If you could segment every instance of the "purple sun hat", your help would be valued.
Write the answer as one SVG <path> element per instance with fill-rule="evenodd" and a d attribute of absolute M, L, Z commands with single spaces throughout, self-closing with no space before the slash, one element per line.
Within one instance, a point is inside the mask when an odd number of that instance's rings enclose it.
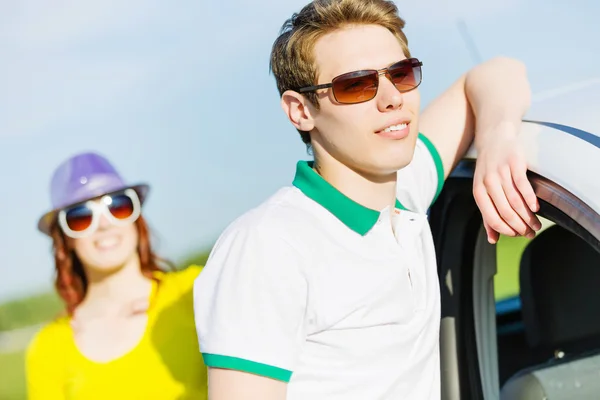
<path fill-rule="evenodd" d="M 142 204 L 149 190 L 149 186 L 143 183 L 134 185 L 127 184 L 106 158 L 96 153 L 87 152 L 78 154 L 66 160 L 57 167 L 52 177 L 50 188 L 50 194 L 52 209 L 41 217 L 38 223 L 38 229 L 45 234 L 50 235 L 50 228 L 56 217 L 57 212 L 62 208 L 88 200 L 109 193 L 132 187 L 138 194 Z"/>

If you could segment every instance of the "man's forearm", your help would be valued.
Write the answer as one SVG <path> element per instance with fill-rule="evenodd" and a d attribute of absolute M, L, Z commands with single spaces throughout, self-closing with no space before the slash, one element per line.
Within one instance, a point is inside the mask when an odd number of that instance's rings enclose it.
<path fill-rule="evenodd" d="M 511 58 L 498 57 L 479 65 L 468 72 L 465 81 L 465 92 L 475 117 L 475 133 L 474 144 L 479 150 L 488 140 L 490 135 L 495 135 L 498 131 L 507 132 L 518 132 L 518 126 L 530 106 L 531 100 L 531 92 L 525 65 L 519 61 Z M 516 125 L 517 129 L 500 129 L 505 124 Z"/>
<path fill-rule="evenodd" d="M 494 244 L 498 241 L 500 234 L 511 236 L 520 235 L 532 238 L 541 225 L 534 213 L 539 209 L 535 193 L 527 177 L 527 163 L 518 139 L 521 122 L 531 103 L 531 93 L 525 66 L 519 61 L 508 58 L 497 58 L 480 65 L 469 72 L 465 79 L 465 92 L 474 116 L 475 133 L 474 144 L 478 153 L 478 157 L 473 186 L 474 198 L 481 211 L 489 242 Z"/>

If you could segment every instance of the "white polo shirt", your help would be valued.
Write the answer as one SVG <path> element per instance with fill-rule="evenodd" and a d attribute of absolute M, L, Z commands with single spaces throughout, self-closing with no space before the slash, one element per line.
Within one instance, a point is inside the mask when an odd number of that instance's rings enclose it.
<path fill-rule="evenodd" d="M 310 162 L 299 161 L 293 186 L 282 188 L 262 204 L 235 220 L 220 236 L 202 273 L 196 280 L 194 290 L 195 317 L 201 351 L 207 366 L 244 371 L 288 382 L 288 400 L 309 400 L 440 399 L 439 331 L 440 319 L 440 299 L 434 247 L 426 214 L 427 209 L 443 186 L 443 168 L 437 151 L 424 136 L 419 135 L 413 161 L 398 173 L 396 208 L 377 211 L 363 207 L 338 191 L 313 170 Z"/>

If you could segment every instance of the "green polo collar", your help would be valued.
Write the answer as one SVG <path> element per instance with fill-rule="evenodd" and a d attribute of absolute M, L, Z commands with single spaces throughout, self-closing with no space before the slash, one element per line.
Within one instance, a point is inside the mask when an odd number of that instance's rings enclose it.
<path fill-rule="evenodd" d="M 380 216 L 380 212 L 363 206 L 347 197 L 322 178 L 320 175 L 313 170 L 314 161 L 298 161 L 297 166 L 296 173 L 293 184 L 307 196 L 318 203 L 334 215 L 349 228 L 361 235 L 365 235 L 375 224 Z M 396 199 L 396 208 L 406 210 L 406 208 Z"/>

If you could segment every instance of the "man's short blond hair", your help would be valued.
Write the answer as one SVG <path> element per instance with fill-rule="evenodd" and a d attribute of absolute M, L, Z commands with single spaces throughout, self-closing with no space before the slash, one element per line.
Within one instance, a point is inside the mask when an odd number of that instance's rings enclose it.
<path fill-rule="evenodd" d="M 295 13 L 282 26 L 279 37 L 275 41 L 272 48 L 270 63 L 270 68 L 274 75 L 280 95 L 289 90 L 296 90 L 300 88 L 315 85 L 319 72 L 316 65 L 313 52 L 316 41 L 321 37 L 326 34 L 351 25 L 379 25 L 389 30 L 398 40 L 406 57 L 410 57 L 407 39 L 403 31 L 406 22 L 398 15 L 398 9 L 392 1 L 384 0 L 314 0 L 303 8 L 299 13 Z M 319 104 L 316 93 L 304 93 L 308 100 L 318 108 Z M 310 136 L 308 132 L 299 131 L 304 143 L 310 145 Z"/>

